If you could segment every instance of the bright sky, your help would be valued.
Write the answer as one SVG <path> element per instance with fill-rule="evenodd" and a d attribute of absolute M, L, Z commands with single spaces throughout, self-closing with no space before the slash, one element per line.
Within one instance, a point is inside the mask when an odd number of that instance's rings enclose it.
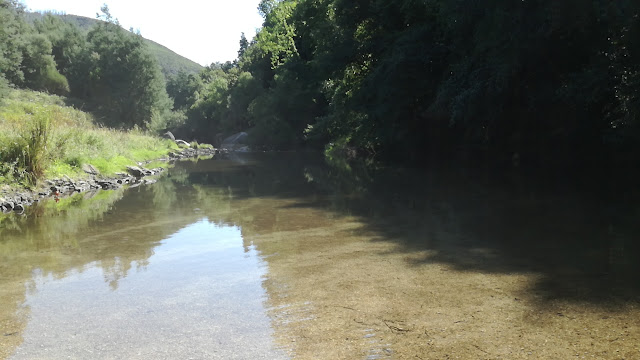
<path fill-rule="evenodd" d="M 235 60 L 242 31 L 250 41 L 262 23 L 262 19 L 257 10 L 259 0 L 191 0 L 169 1 L 133 0 L 21 0 L 29 10 L 36 11 L 53 10 L 69 14 L 95 18 L 104 3 L 108 5 L 112 16 L 117 19 L 125 29 L 133 28 L 140 31 L 142 36 L 165 46 L 181 55 L 205 66 L 217 61 L 221 62 Z"/>

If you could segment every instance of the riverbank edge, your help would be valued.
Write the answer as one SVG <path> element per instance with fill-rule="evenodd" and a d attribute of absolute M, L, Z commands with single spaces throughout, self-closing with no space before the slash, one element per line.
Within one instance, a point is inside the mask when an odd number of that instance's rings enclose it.
<path fill-rule="evenodd" d="M 75 179 L 65 175 L 61 178 L 46 179 L 40 184 L 32 189 L 27 189 L 15 186 L 5 185 L 0 190 L 0 212 L 6 214 L 14 212 L 23 213 L 27 207 L 49 198 L 59 199 L 81 193 L 104 190 L 114 190 L 124 186 L 135 187 L 142 185 L 154 183 L 158 180 L 151 178 L 162 173 L 167 169 L 161 167 L 146 169 L 144 165 L 154 162 L 164 162 L 168 163 L 179 160 L 188 159 L 204 156 L 213 156 L 227 153 L 224 149 L 208 148 L 187 148 L 169 152 L 166 157 L 143 162 L 138 162 L 138 166 L 127 166 L 127 173 L 119 172 L 112 176 L 106 176 L 95 173 L 89 173 L 89 178 Z"/>

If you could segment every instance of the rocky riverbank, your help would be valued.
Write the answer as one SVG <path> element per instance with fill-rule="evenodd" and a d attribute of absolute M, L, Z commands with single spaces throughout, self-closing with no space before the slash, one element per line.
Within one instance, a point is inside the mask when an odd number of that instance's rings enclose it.
<path fill-rule="evenodd" d="M 7 185 L 0 189 L 0 211 L 4 213 L 13 212 L 22 213 L 29 206 L 48 198 L 58 199 L 78 193 L 105 190 L 112 190 L 125 186 L 134 187 L 146 184 L 151 184 L 157 181 L 154 176 L 161 174 L 165 169 L 161 167 L 150 169 L 145 168 L 143 163 L 139 163 L 138 166 L 129 166 L 126 173 L 117 173 L 113 176 L 106 177 L 101 175 L 92 166 L 87 164 L 83 168 L 89 177 L 82 179 L 72 179 L 67 176 L 57 179 L 48 179 L 34 189 L 20 189 Z M 194 158 L 200 156 L 211 156 L 218 155 L 223 156 L 227 153 L 213 148 L 204 148 L 198 149 L 186 148 L 168 154 L 166 158 L 155 160 L 169 162 L 183 159 Z"/>

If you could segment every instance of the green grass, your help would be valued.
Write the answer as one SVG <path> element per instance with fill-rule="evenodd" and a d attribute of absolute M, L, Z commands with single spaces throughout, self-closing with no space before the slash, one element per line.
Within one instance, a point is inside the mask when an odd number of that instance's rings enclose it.
<path fill-rule="evenodd" d="M 66 105 L 64 98 L 26 90 L 12 90 L 0 109 L 0 184 L 19 184 L 29 186 L 44 178 L 55 178 L 66 175 L 76 179 L 88 176 L 82 171 L 82 164 L 90 164 L 96 168 L 104 175 L 108 176 L 125 170 L 126 166 L 163 157 L 170 151 L 178 149 L 174 142 L 146 134 L 135 130 L 126 132 L 95 126 L 91 115 Z"/>

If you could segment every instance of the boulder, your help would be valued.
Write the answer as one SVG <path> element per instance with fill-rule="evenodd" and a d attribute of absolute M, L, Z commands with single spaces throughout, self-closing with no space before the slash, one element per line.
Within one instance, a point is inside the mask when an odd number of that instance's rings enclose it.
<path fill-rule="evenodd" d="M 90 164 L 83 164 L 82 166 L 82 170 L 86 173 L 93 175 L 98 175 L 100 174 L 98 170 L 95 167 Z"/>
<path fill-rule="evenodd" d="M 107 190 L 113 190 L 118 188 L 120 186 L 116 183 L 111 181 L 105 180 L 100 180 L 96 182 L 101 186 L 102 189 Z"/>
<path fill-rule="evenodd" d="M 145 176 L 145 172 L 142 168 L 135 166 L 127 166 L 127 169 L 128 173 L 138 178 Z"/>
<path fill-rule="evenodd" d="M 180 139 L 176 140 L 175 139 L 175 143 L 180 147 L 183 148 L 189 148 L 190 146 L 191 145 L 187 142 L 183 140 L 178 140 Z"/>
<path fill-rule="evenodd" d="M 174 135 L 169 131 L 168 131 L 162 135 L 163 138 L 173 140 L 171 141 L 175 141 L 176 140 Z"/>
<path fill-rule="evenodd" d="M 222 142 L 221 148 L 226 149 L 232 151 L 236 151 L 239 149 L 243 149 L 243 151 L 249 151 L 247 144 L 248 138 L 248 134 L 245 132 L 240 132 L 227 137 Z"/>
<path fill-rule="evenodd" d="M 76 183 L 75 182 L 72 186 L 72 189 L 76 192 L 81 192 L 88 191 L 90 188 L 90 184 L 84 181 L 80 181 Z"/>
<path fill-rule="evenodd" d="M 164 171 L 164 168 L 160 167 L 156 168 L 154 168 L 150 170 L 151 174 L 152 175 L 156 175 Z"/>
<path fill-rule="evenodd" d="M 245 144 L 248 137 L 248 134 L 245 132 L 241 132 L 234 134 L 224 139 L 222 142 L 223 148 L 225 144 L 226 145 Z"/>

